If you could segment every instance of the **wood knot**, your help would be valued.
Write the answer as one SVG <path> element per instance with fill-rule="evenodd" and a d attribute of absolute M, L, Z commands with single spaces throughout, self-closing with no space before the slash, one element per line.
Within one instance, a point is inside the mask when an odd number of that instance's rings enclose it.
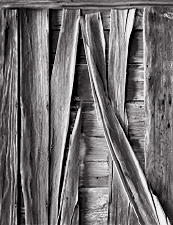
<path fill-rule="evenodd" d="M 173 19 L 173 12 L 166 12 L 168 13 L 164 13 L 164 17 L 171 19 Z"/>

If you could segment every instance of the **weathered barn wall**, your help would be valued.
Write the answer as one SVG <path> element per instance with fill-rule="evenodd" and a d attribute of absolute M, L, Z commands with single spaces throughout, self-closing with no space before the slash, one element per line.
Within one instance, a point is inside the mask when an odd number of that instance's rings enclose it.
<path fill-rule="evenodd" d="M 21 206 L 19 212 L 12 208 L 13 215 L 10 217 L 16 221 L 17 215 L 21 217 L 21 224 L 28 223 L 31 218 L 31 223 L 34 223 L 34 219 L 39 217 L 36 214 L 30 215 L 31 211 L 37 211 L 40 203 L 46 212 L 49 207 L 47 199 L 48 190 L 47 185 L 48 180 L 46 168 L 47 163 L 46 158 L 36 158 L 40 152 L 40 146 L 44 148 L 45 153 L 48 154 L 50 145 L 47 139 L 39 139 L 35 134 L 39 131 L 42 137 L 45 130 L 46 132 L 45 138 L 50 134 L 46 128 L 50 122 L 57 114 L 57 110 L 55 106 L 53 118 L 46 113 L 51 109 L 49 88 L 54 85 L 54 98 L 56 101 L 56 93 L 57 83 L 53 81 L 51 85 L 48 76 L 51 76 L 53 66 L 57 66 L 54 62 L 55 54 L 60 54 L 56 50 L 60 30 L 62 15 L 62 10 L 49 10 L 49 47 L 48 45 L 47 34 L 44 40 L 39 39 L 41 31 L 45 35 L 48 31 L 43 32 L 48 26 L 48 22 L 47 11 L 45 11 L 46 26 L 40 24 L 42 11 L 34 11 L 26 17 L 25 10 L 19 11 L 20 19 L 25 26 L 25 30 L 19 31 L 23 36 L 18 43 L 14 38 L 14 58 L 17 60 L 16 48 L 19 43 L 26 51 L 21 52 L 20 59 L 23 66 L 20 67 L 20 85 L 22 117 L 22 125 L 21 139 L 21 146 L 22 154 L 17 153 L 17 141 L 15 143 L 16 155 L 10 157 L 15 158 L 14 167 L 15 179 L 18 173 L 17 169 L 20 167 L 22 175 L 23 196 L 19 197 L 20 203 L 13 199 L 6 202 L 8 204 L 12 200 L 12 207 Z M 70 125 L 70 133 L 73 128 L 77 110 L 81 98 L 83 102 L 82 107 L 82 125 L 80 142 L 79 157 L 80 161 L 79 168 L 79 192 L 80 224 L 107 224 L 108 214 L 109 191 L 108 187 L 109 181 L 109 171 L 110 165 L 108 147 L 105 139 L 101 121 L 98 123 L 91 89 L 81 32 L 79 34 L 79 39 L 74 81 L 74 89 L 72 95 Z M 150 164 L 150 152 L 147 151 L 148 168 L 144 160 L 144 136 L 146 131 L 145 126 L 144 85 L 143 52 L 143 9 L 136 10 L 134 25 L 130 39 L 127 72 L 127 76 L 125 100 L 128 122 L 128 138 L 143 170 L 147 168 L 147 173 L 151 173 L 152 169 L 152 164 Z M 106 43 L 106 61 L 108 65 L 109 34 L 110 30 L 110 9 L 103 9 L 82 9 L 80 14 L 84 15 L 96 12 L 101 12 Z M 13 37 L 17 38 L 17 20 L 11 21 L 11 14 L 6 13 L 4 17 L 8 20 L 6 29 L 2 29 L 2 39 L 5 43 L 4 46 L 9 46 Z M 44 174 L 42 181 L 42 186 L 45 193 L 45 198 L 40 200 L 38 205 L 29 200 L 37 201 L 36 194 L 35 189 L 42 173 Z M 3 70 L 4 61 L 2 55 L 2 77 L 9 76 L 8 63 Z M 43 159 L 45 167 L 39 168 L 39 162 L 36 170 L 39 173 L 34 174 L 34 163 Z M 38 74 L 42 71 L 46 74 L 43 80 L 36 77 L 34 83 L 34 71 Z M 74 210 L 74 219 L 78 222 L 78 203 L 76 203 Z M 23 56 L 28 53 L 28 49 L 31 49 L 32 54 L 36 55 L 36 58 L 27 58 Z M 165 199 L 168 198 L 166 190 L 159 199 L 165 204 Z M 37 116 L 33 116 L 40 112 L 44 119 L 44 127 Z M 14 98 L 17 102 L 18 95 L 17 86 L 14 86 Z M 12 36 L 6 36 L 4 32 L 10 29 L 12 29 Z M 22 162 L 19 166 L 17 161 L 17 155 L 21 157 Z M 8 129 L 17 129 L 17 124 L 12 124 Z M 5 115 L 8 108 L 2 107 L 2 115 Z M 166 173 L 169 173 L 168 168 L 172 159 L 170 156 L 169 160 L 163 159 L 169 162 Z M 44 60 L 45 69 L 38 70 Z M 66 205 L 61 204 L 63 209 L 62 214 L 66 212 Z M 51 218 L 55 218 L 57 214 L 53 206 L 52 214 L 56 214 Z M 17 110 L 15 107 L 14 114 L 17 122 Z M 17 78 L 13 73 L 15 81 L 13 85 L 17 85 Z M 164 210 L 170 210 L 171 202 L 168 208 L 164 205 Z M 14 59 L 13 64 L 17 71 L 17 64 Z M 43 48 L 46 53 L 46 59 L 42 54 Z M 170 108 L 170 113 L 166 111 L 171 120 L 172 116 Z M 31 155 L 26 162 L 25 154 Z M 67 163 L 68 167 L 63 171 L 68 171 L 71 165 Z M 150 180 L 153 190 L 155 191 L 154 185 L 152 180 Z M 64 184 L 63 188 L 68 194 L 68 189 Z M 45 213 L 45 218 L 40 218 L 40 220 L 48 221 Z M 3 131 L 6 123 L 2 123 L 2 133 Z M 27 222 L 23 220 L 24 212 L 26 217 Z M 49 55 L 49 74 L 48 71 L 48 53 Z M 46 92 L 43 92 L 43 86 L 46 86 Z M 132 224 L 138 224 L 138 221 L 132 221 Z M 11 99 L 11 95 L 8 95 L 7 101 Z M 150 131 L 150 123 L 146 128 Z M 27 187 L 31 182 L 31 190 Z M 56 74 L 56 68 L 54 68 L 54 77 Z M 52 132 L 56 131 L 56 126 L 57 122 Z M 15 131 L 15 135 L 14 139 L 17 140 L 17 136 Z M 33 94 L 36 101 L 32 101 Z M 171 180 L 168 174 L 166 179 Z M 23 71 L 25 68 L 28 76 Z M 151 106 L 150 98 L 147 99 Z M 52 158 L 56 165 L 56 159 Z M 34 39 L 32 34 L 37 35 Z M 32 126 L 31 120 L 35 121 Z M 38 45 L 43 47 L 37 49 Z M 171 192 L 168 192 L 171 199 Z M 66 203 L 71 204 L 67 199 Z M 36 88 L 38 82 L 40 86 Z M 38 95 L 42 93 L 40 99 Z M 28 108 L 28 103 L 32 106 Z M 168 121 L 170 127 L 172 123 Z M 8 53 L 7 60 L 10 57 Z M 170 99 L 167 104 L 170 105 Z M 19 130 L 21 126 L 19 121 Z M 38 194 L 38 197 L 44 193 Z M 169 216 L 171 221 L 171 212 Z M 5 181 L 3 186 L 6 187 Z M 169 19 L 169 15 L 165 18 Z M 7 42 L 3 37 L 7 38 Z M 148 118 L 151 114 L 147 114 Z M 63 124 L 63 120 L 59 122 Z M 32 175 L 35 179 L 31 179 Z M 29 143 L 32 148 L 29 148 Z M 170 36 L 167 37 L 171 40 Z"/>

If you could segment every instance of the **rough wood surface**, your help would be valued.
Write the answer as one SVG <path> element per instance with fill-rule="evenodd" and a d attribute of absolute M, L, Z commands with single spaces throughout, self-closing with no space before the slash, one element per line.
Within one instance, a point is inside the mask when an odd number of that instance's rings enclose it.
<path fill-rule="evenodd" d="M 145 150 L 146 158 L 145 169 L 148 181 L 155 194 L 157 195 L 166 213 L 170 220 L 171 224 L 173 223 L 173 190 L 172 186 L 173 182 L 173 119 L 173 108 L 172 104 L 173 92 L 172 93 L 173 85 L 173 31 L 172 27 L 173 21 L 173 8 L 149 8 L 145 10 L 144 23 L 145 30 L 144 31 L 145 55 L 145 91 L 146 113 L 146 127 Z"/>
<path fill-rule="evenodd" d="M 20 64 L 21 66 L 20 81 L 21 116 L 21 143 L 20 166 L 22 189 L 24 198 L 25 214 L 25 224 L 41 224 L 45 225 L 48 224 L 48 179 L 49 165 L 48 161 L 49 143 L 49 114 L 48 110 L 49 104 L 49 84 L 48 45 L 48 35 L 49 31 L 48 22 L 48 10 L 20 10 L 20 48 Z"/>
<path fill-rule="evenodd" d="M 119 121 L 127 136 L 128 136 L 128 124 L 126 110 L 125 106 L 126 86 L 126 75 L 128 56 L 128 51 L 129 41 L 133 26 L 134 22 L 135 14 L 135 9 L 131 9 L 129 10 L 111 10 L 110 19 L 109 49 L 109 55 L 108 78 L 108 92 L 109 98 L 111 102 L 112 107 Z M 125 190 L 121 182 L 121 178 L 119 177 L 117 168 L 110 157 L 110 161 L 109 172 L 109 194 L 108 217 L 108 224 L 112 225 L 113 224 L 121 225 L 126 224 L 132 219 L 129 214 L 129 210 L 133 211 L 134 210 L 131 206 Z M 132 215 L 135 216 L 135 213 Z"/>
<path fill-rule="evenodd" d="M 30 0 L 1 0 L 0 3 L 0 7 L 11 8 L 21 7 L 22 8 L 70 8 L 68 7 L 75 8 L 96 8 L 100 7 L 109 8 L 116 8 L 114 7 L 121 8 L 119 7 L 125 8 L 140 7 L 158 5 L 158 6 L 169 5 L 173 5 L 172 0 L 145 0 L 147 1 L 139 0 L 135 0 L 131 1 L 127 0 L 122 1 L 120 0 L 108 0 L 110 1 L 102 0 L 94 0 L 90 1 L 86 0 L 76 0 L 72 1 L 66 0 L 57 1 L 53 0 L 36 0 L 38 1 Z"/>
<path fill-rule="evenodd" d="M 79 189 L 80 209 L 80 224 L 85 225 L 103 225 L 107 224 L 108 204 L 108 189 L 106 188 L 81 188 Z"/>
<path fill-rule="evenodd" d="M 116 164 L 122 182 L 126 190 L 126 192 L 134 208 L 139 220 L 140 224 L 157 224 L 160 222 L 155 207 L 151 192 L 147 184 L 147 182 L 137 159 L 115 114 L 111 106 L 108 98 L 104 90 L 103 84 L 92 56 L 90 49 L 87 44 L 87 38 L 83 24 L 83 20 L 81 20 L 82 29 L 84 40 L 87 60 L 90 73 L 90 79 L 93 84 L 95 90 L 95 94 L 98 100 L 100 113 L 104 129 L 106 139 L 113 159 Z M 163 224 L 167 224 L 166 218 L 163 211 L 162 211 L 161 217 L 165 219 L 161 223 Z M 160 209 L 162 207 L 159 205 Z"/>
<path fill-rule="evenodd" d="M 62 175 L 63 165 L 64 152 L 65 148 L 67 135 L 68 131 L 70 111 L 70 105 L 73 86 L 75 69 L 76 56 L 78 39 L 79 27 L 79 22 L 80 10 L 64 10 L 60 35 L 58 42 L 55 60 L 52 74 L 51 79 L 51 136 L 50 163 L 50 224 L 56 224 L 59 211 L 60 204 L 59 200 L 61 191 L 62 188 L 60 184 Z"/>
<path fill-rule="evenodd" d="M 18 154 L 19 156 L 18 147 L 18 31 L 17 10 L 4 10 L 0 9 L 0 224 L 13 225 L 17 225 L 18 223 L 17 213 L 18 207 Z"/>
<path fill-rule="evenodd" d="M 78 221 L 78 216 L 76 215 L 78 206 L 78 196 L 79 176 L 79 145 L 81 130 L 81 105 L 78 110 L 73 130 L 70 139 L 70 143 L 65 170 L 62 189 L 59 215 L 58 218 L 58 224 L 63 225 L 65 224 L 72 225 L 73 223 L 77 225 Z"/>

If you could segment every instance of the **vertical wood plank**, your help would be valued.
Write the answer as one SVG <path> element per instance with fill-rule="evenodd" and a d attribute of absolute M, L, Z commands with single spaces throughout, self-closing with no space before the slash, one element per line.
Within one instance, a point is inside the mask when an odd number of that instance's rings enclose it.
<path fill-rule="evenodd" d="M 33 10 L 25 9 L 20 11 L 20 36 L 21 46 L 20 57 L 21 73 L 20 82 L 21 114 L 21 160 L 20 164 L 22 189 L 24 198 L 25 214 L 25 224 L 37 224 L 48 225 L 48 177 L 49 165 L 48 161 L 49 143 L 49 113 L 48 109 L 49 105 L 49 85 L 48 44 L 48 34 L 49 30 L 48 21 L 48 10 Z"/>
<path fill-rule="evenodd" d="M 166 213 L 170 220 L 171 224 L 173 224 L 173 170 L 173 100 L 173 46 L 173 7 L 169 8 L 164 7 L 162 8 L 146 8 L 144 14 L 144 32 L 145 66 L 145 97 L 146 119 L 145 155 L 146 154 L 145 168 L 147 179 L 155 194 L 159 199 Z"/>
<path fill-rule="evenodd" d="M 18 127 L 17 122 L 18 124 L 18 29 L 17 10 L 6 10 L 0 9 L 0 224 L 13 225 L 17 225 L 18 223 L 17 217 L 18 191 Z"/>
<path fill-rule="evenodd" d="M 62 225 L 67 224 L 72 225 L 73 223 L 77 225 L 78 221 L 79 223 L 77 213 L 78 215 L 78 196 L 79 176 L 79 145 L 81 130 L 81 105 L 78 110 L 74 126 L 72 133 L 70 137 L 70 142 L 66 165 L 64 178 L 62 191 L 61 196 L 60 211 L 58 220 L 58 224 Z"/>
<path fill-rule="evenodd" d="M 156 210 L 156 202 L 153 198 L 152 192 L 148 186 L 148 185 L 142 170 L 136 157 L 122 128 L 112 108 L 108 97 L 104 91 L 104 87 L 94 60 L 89 47 L 87 44 L 87 39 L 86 32 L 84 28 L 84 23 L 82 18 L 81 21 L 81 26 L 83 34 L 85 46 L 86 56 L 87 61 L 90 73 L 90 80 L 93 84 L 95 94 L 99 104 L 99 111 L 104 130 L 105 135 L 110 152 L 113 160 L 116 165 L 123 184 L 130 201 L 132 203 L 139 220 L 140 224 L 161 224 L 167 225 L 167 218 L 164 213 L 157 198 L 156 198 L 159 211 L 159 216 Z"/>
<path fill-rule="evenodd" d="M 59 212 L 60 202 L 60 195 L 62 187 L 60 183 L 62 178 L 63 163 L 64 153 L 69 124 L 70 106 L 74 78 L 76 57 L 78 39 L 80 11 L 78 10 L 63 10 L 63 15 L 61 27 L 53 69 L 51 80 L 51 131 L 50 170 L 50 224 L 55 225 L 57 222 Z"/>
<path fill-rule="evenodd" d="M 127 135 L 128 135 L 128 124 L 126 111 L 125 107 L 126 85 L 127 64 L 128 54 L 128 49 L 129 41 L 133 26 L 135 15 L 135 8 L 130 10 L 111 10 L 110 21 L 109 49 L 109 55 L 108 78 L 108 92 L 112 107 L 114 109 L 118 119 L 120 123 Z M 122 184 L 116 167 L 110 157 L 110 163 L 109 186 L 109 194 L 108 217 L 108 224 L 112 225 L 113 224 L 121 225 L 126 224 L 133 218 L 130 217 L 136 217 L 135 213 L 132 214 L 131 211 L 134 211 L 129 201 L 124 188 Z M 137 222 L 138 225 L 138 219 Z"/>

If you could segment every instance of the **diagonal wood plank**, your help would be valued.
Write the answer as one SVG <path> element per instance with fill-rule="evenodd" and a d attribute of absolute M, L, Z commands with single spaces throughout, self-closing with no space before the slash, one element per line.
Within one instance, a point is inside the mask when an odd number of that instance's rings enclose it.
<path fill-rule="evenodd" d="M 119 172 L 120 177 L 130 201 L 132 204 L 138 217 L 140 224 L 163 224 L 167 225 L 167 218 L 164 213 L 158 201 L 157 207 L 159 207 L 160 215 L 157 214 L 155 201 L 153 199 L 152 193 L 148 186 L 148 185 L 142 170 L 121 126 L 112 108 L 109 100 L 104 90 L 103 84 L 92 56 L 90 49 L 87 44 L 87 38 L 84 27 L 84 23 L 81 18 L 81 26 L 83 34 L 87 60 L 91 78 L 95 90 L 95 94 L 97 98 L 99 104 L 99 108 L 102 122 L 104 129 L 105 135 L 110 152 Z M 160 217 L 162 220 L 161 222 Z"/>
<path fill-rule="evenodd" d="M 127 62 L 128 56 L 128 49 L 129 41 L 133 26 L 135 15 L 135 8 L 130 10 L 111 10 L 110 19 L 109 49 L 109 55 L 108 78 L 108 92 L 112 107 L 113 108 L 118 119 L 127 136 L 128 134 L 128 124 L 126 111 L 125 107 L 126 87 Z M 111 158 L 110 159 L 109 189 L 108 222 L 110 225 L 114 224 L 121 225 L 126 224 L 133 219 L 133 224 L 138 224 L 138 220 L 131 217 L 136 217 L 133 209 L 129 201 L 120 179 L 117 169 L 113 162 Z"/>
<path fill-rule="evenodd" d="M 0 9 L 0 224 L 13 225 L 17 225 L 18 223 L 17 215 L 18 195 L 18 129 L 18 31 L 17 10 L 4 10 Z"/>
<path fill-rule="evenodd" d="M 172 186 L 173 182 L 173 110 L 172 102 L 173 96 L 173 30 L 172 26 L 173 24 L 173 7 L 165 8 L 146 8 L 144 14 L 144 30 L 145 70 L 145 97 L 146 119 L 146 126 L 145 151 L 146 157 L 145 168 L 147 179 L 154 192 L 158 197 L 164 209 L 170 220 L 171 224 L 173 223 L 173 190 Z"/>
<path fill-rule="evenodd" d="M 59 212 L 60 202 L 60 194 L 62 188 L 60 184 L 62 177 L 63 164 L 64 154 L 69 123 L 70 107 L 74 78 L 77 46 L 78 40 L 79 26 L 80 10 L 63 10 L 63 15 L 61 29 L 59 38 L 57 48 L 53 70 L 51 80 L 51 139 L 50 162 L 50 224 L 55 225 L 57 222 Z"/>
<path fill-rule="evenodd" d="M 80 106 L 78 110 L 73 130 L 70 139 L 69 151 L 68 153 L 66 165 L 64 178 L 62 191 L 61 196 L 60 211 L 59 213 L 58 224 L 62 225 L 67 224 L 71 225 L 79 223 L 77 213 L 78 215 L 78 196 L 79 176 L 79 143 L 81 131 L 81 114 L 82 106 Z"/>
<path fill-rule="evenodd" d="M 48 33 L 49 29 L 48 24 L 48 10 L 31 10 L 28 9 L 20 11 L 20 35 L 21 47 L 20 56 L 21 64 L 20 83 L 21 113 L 21 151 L 20 164 L 22 189 L 24 198 L 25 214 L 25 224 L 37 224 L 48 225 L 48 174 L 49 164 L 48 160 L 49 146 L 49 113 L 48 109 L 49 105 L 49 77 L 48 54 Z"/>

